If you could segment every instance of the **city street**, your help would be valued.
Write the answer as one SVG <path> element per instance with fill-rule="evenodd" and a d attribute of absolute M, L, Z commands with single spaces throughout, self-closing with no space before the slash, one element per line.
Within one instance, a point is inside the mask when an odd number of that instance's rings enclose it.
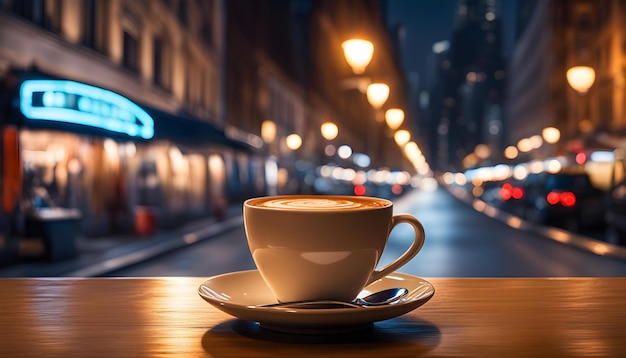
<path fill-rule="evenodd" d="M 597 255 L 538 235 L 529 231 L 515 229 L 498 220 L 476 211 L 471 206 L 452 195 L 441 187 L 433 192 L 416 190 L 405 195 L 394 203 L 394 213 L 409 213 L 416 216 L 424 225 L 427 237 L 425 245 L 416 258 L 398 271 L 424 277 L 513 277 L 626 276 L 626 261 Z M 107 276 L 211 276 L 228 272 L 255 268 L 248 250 L 243 226 L 221 235 L 122 270 L 111 272 Z M 387 248 L 381 261 L 381 265 L 391 261 L 407 248 L 412 234 L 410 227 L 401 225 L 393 231 Z"/>

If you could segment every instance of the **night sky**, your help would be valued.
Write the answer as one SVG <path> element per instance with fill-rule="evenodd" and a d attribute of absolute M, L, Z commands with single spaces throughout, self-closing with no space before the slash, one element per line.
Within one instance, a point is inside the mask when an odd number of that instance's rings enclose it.
<path fill-rule="evenodd" d="M 456 9 L 458 0 L 387 0 L 387 23 L 392 27 L 399 24 L 403 25 L 405 29 L 405 40 L 400 49 L 400 54 L 405 72 L 413 78 L 415 73 L 419 76 L 419 88 L 427 89 L 430 80 L 428 76 L 432 69 L 432 45 L 437 42 L 450 39 L 456 20 Z M 514 12 L 516 8 L 517 0 L 500 0 L 501 6 L 500 10 L 503 26 L 503 41 L 504 54 L 507 58 L 512 48 L 514 35 Z"/>

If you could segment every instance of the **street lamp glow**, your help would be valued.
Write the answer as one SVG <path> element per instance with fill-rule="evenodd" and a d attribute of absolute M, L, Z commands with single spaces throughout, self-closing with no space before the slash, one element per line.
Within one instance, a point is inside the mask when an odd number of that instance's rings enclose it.
<path fill-rule="evenodd" d="M 540 148 L 543 144 L 543 140 L 542 136 L 538 135 L 534 135 L 529 138 L 529 139 L 532 149 L 536 149 Z"/>
<path fill-rule="evenodd" d="M 369 41 L 361 39 L 350 39 L 342 43 L 345 58 L 355 74 L 362 74 L 370 62 L 373 56 L 374 48 L 373 44 Z"/>
<path fill-rule="evenodd" d="M 558 142 L 560 139 L 560 132 L 557 128 L 553 127 L 547 127 L 543 129 L 542 134 L 543 138 L 546 142 L 550 144 L 554 144 Z"/>
<path fill-rule="evenodd" d="M 269 120 L 266 120 L 262 122 L 261 129 L 261 136 L 265 143 L 271 143 L 275 140 L 277 131 L 276 125 L 273 121 Z"/>
<path fill-rule="evenodd" d="M 519 153 L 518 149 L 514 146 L 509 146 L 505 149 L 504 154 L 504 156 L 508 159 L 516 159 L 519 154 Z"/>
<path fill-rule="evenodd" d="M 299 149 L 302 144 L 302 140 L 300 136 L 297 134 L 290 134 L 290 135 L 286 137 L 286 144 L 289 149 L 293 151 Z"/>
<path fill-rule="evenodd" d="M 405 145 L 404 150 L 406 155 L 410 158 L 416 157 L 421 154 L 421 151 L 418 146 L 415 142 L 409 142 Z"/>
<path fill-rule="evenodd" d="M 479 159 L 486 159 L 491 155 L 491 151 L 490 149 L 487 145 L 483 144 L 479 144 L 475 147 L 474 152 Z"/>
<path fill-rule="evenodd" d="M 525 153 L 530 152 L 533 148 L 533 146 L 531 140 L 528 138 L 523 138 L 519 140 L 517 144 L 517 147 L 520 152 Z"/>
<path fill-rule="evenodd" d="M 392 109 L 388 109 L 385 113 L 385 120 L 387 124 L 390 129 L 395 130 L 397 129 L 401 126 L 403 122 L 405 117 L 404 112 L 402 109 L 394 108 L 390 108 Z"/>
<path fill-rule="evenodd" d="M 586 66 L 574 66 L 567 70 L 566 75 L 567 80 L 570 86 L 579 93 L 583 94 L 587 93 L 590 88 L 593 84 L 595 80 L 595 71 L 592 67 Z"/>
<path fill-rule="evenodd" d="M 394 139 L 398 145 L 402 147 L 403 146 L 409 142 L 411 138 L 410 132 L 406 130 L 397 130 L 394 135 Z"/>
<path fill-rule="evenodd" d="M 320 128 L 322 136 L 327 140 L 332 140 L 336 138 L 338 134 L 338 129 L 337 125 L 331 122 L 326 122 L 322 124 Z"/>
<path fill-rule="evenodd" d="M 382 83 L 373 83 L 368 86 L 366 92 L 367 99 L 371 106 L 375 109 L 380 109 L 388 99 L 390 91 L 389 85 Z"/>

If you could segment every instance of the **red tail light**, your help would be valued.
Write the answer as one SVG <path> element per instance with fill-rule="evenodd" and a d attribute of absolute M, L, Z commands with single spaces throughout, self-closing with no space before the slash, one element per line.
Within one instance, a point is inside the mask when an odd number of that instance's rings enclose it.
<path fill-rule="evenodd" d="M 546 201 L 551 205 L 555 205 L 559 204 L 565 207 L 573 207 L 576 205 L 577 199 L 574 193 L 570 192 L 561 192 L 553 191 L 548 193 L 546 197 Z"/>
<path fill-rule="evenodd" d="M 576 203 L 576 197 L 574 193 L 570 192 L 562 192 L 560 196 L 560 200 L 562 205 L 566 207 L 574 207 Z"/>
<path fill-rule="evenodd" d="M 508 201 L 512 196 L 512 185 L 509 183 L 507 183 L 503 185 L 500 192 L 501 196 L 501 197 L 504 201 Z"/>
<path fill-rule="evenodd" d="M 365 195 L 366 191 L 366 188 L 362 185 L 356 185 L 354 188 L 354 194 L 358 196 L 362 196 Z"/>
<path fill-rule="evenodd" d="M 518 200 L 523 198 L 525 194 L 524 190 L 521 188 L 517 187 L 513 187 L 513 185 L 509 183 L 507 183 L 502 186 L 500 193 L 501 197 L 504 201 L 508 201 L 512 198 Z"/>

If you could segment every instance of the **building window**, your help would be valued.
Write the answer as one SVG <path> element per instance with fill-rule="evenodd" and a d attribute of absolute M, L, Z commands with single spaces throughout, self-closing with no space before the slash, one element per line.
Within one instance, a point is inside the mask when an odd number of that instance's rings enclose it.
<path fill-rule="evenodd" d="M 107 29 L 110 10 L 110 3 L 96 0 L 86 0 L 82 2 L 82 44 L 92 49 L 106 54 L 107 47 L 108 29 Z M 62 0 L 58 0 L 59 4 Z"/>
<path fill-rule="evenodd" d="M 48 27 L 48 23 L 46 17 L 46 2 L 43 0 L 24 0 L 20 1 L 13 1 L 13 12 L 34 23 L 43 27 Z"/>
<path fill-rule="evenodd" d="M 18 15 L 31 22 L 57 34 L 61 34 L 61 18 L 63 1 L 59 0 L 0 0 L 0 10 L 6 9 Z"/>
<path fill-rule="evenodd" d="M 92 48 L 96 48 L 96 0 L 87 0 L 83 2 L 83 44 L 88 47 Z"/>
<path fill-rule="evenodd" d="M 213 45 L 213 41 L 214 29 L 213 30 L 214 22 L 214 10 L 215 2 L 212 0 L 202 2 L 204 15 L 200 30 L 201 32 L 200 37 L 204 42 L 205 44 L 210 46 Z"/>
<path fill-rule="evenodd" d="M 171 62 L 170 51 L 168 51 L 168 46 L 167 42 L 160 38 L 155 38 L 153 44 L 153 80 L 155 85 L 167 90 L 171 90 Z"/>
<path fill-rule="evenodd" d="M 122 62 L 123 66 L 130 70 L 134 72 L 139 72 L 139 42 L 136 37 L 129 32 L 125 30 L 123 33 L 123 55 Z"/>

